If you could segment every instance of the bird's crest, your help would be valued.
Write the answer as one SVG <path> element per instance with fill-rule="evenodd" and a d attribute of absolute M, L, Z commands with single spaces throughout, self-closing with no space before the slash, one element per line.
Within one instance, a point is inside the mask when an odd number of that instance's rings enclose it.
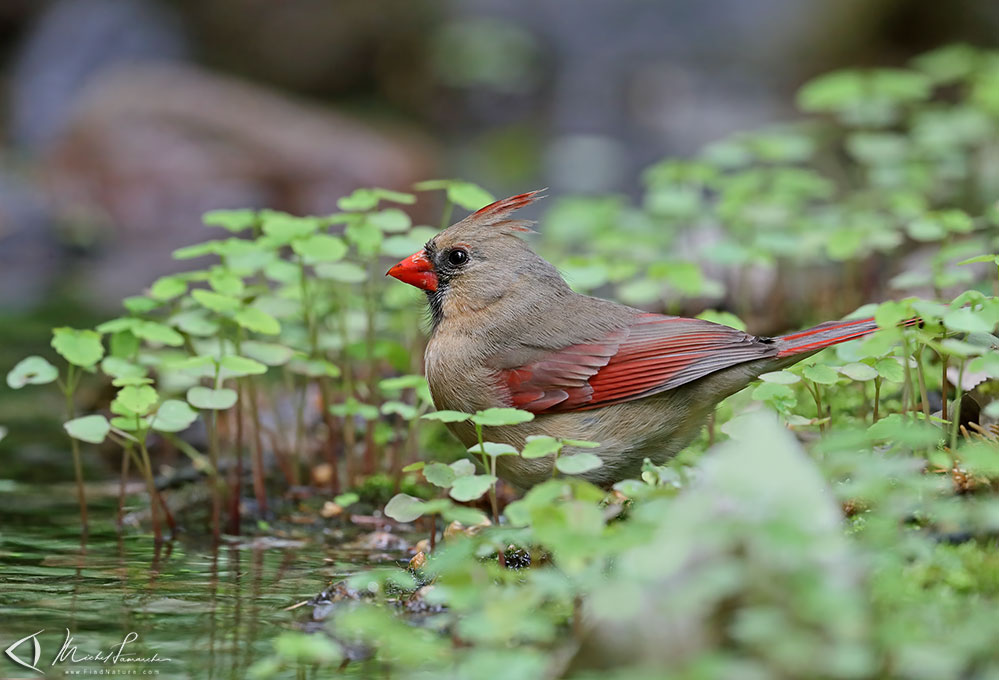
<path fill-rule="evenodd" d="M 541 193 L 547 189 L 540 189 L 506 198 L 492 203 L 478 210 L 463 221 L 471 225 L 498 228 L 513 232 L 531 232 L 532 221 L 510 219 L 510 214 L 546 196 Z"/>

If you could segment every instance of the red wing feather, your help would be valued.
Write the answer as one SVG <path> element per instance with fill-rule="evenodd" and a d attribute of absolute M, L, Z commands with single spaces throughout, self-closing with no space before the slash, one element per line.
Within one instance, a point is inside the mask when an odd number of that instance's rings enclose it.
<path fill-rule="evenodd" d="M 679 386 L 736 364 L 775 355 L 778 350 L 774 346 L 738 330 L 706 321 L 644 313 L 636 317 L 631 326 L 611 333 L 601 341 L 572 345 L 526 365 L 500 372 L 500 380 L 509 391 L 510 405 L 537 413 L 583 410 L 640 398 Z"/>

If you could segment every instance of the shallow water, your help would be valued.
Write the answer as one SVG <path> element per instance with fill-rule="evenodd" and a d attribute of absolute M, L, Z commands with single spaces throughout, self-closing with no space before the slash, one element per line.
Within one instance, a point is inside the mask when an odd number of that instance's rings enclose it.
<path fill-rule="evenodd" d="M 292 541 L 250 540 L 214 548 L 204 540 L 182 539 L 155 549 L 150 535 L 131 533 L 120 537 L 111 521 L 116 511 L 113 499 L 90 503 L 91 529 L 84 551 L 81 546 L 77 509 L 71 487 L 31 487 L 0 480 L 0 571 L 0 678 L 63 678 L 105 675 L 169 678 L 243 678 L 252 663 L 271 653 L 273 638 L 307 619 L 310 608 L 284 610 L 312 596 L 332 580 L 357 569 L 358 555 L 343 556 L 320 536 Z M 41 672 L 20 666 L 4 652 L 9 646 L 37 632 L 39 653 L 36 665 L 30 636 L 11 652 Z M 112 656 L 102 662 L 85 656 Z M 68 634 L 73 641 L 63 650 Z M 147 659 L 129 662 L 128 657 Z"/>

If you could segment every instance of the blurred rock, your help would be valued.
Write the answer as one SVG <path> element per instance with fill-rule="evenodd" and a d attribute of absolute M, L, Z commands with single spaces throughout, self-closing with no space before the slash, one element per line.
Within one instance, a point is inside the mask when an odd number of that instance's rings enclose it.
<path fill-rule="evenodd" d="M 60 214 L 85 223 L 107 225 L 100 262 L 83 277 L 98 298 L 115 305 L 121 297 L 137 292 L 156 277 L 178 268 L 168 257 L 172 250 L 207 238 L 199 216 L 208 209 L 265 206 L 300 214 L 334 213 L 337 198 L 363 185 L 406 190 L 414 181 L 433 175 L 435 153 L 427 143 L 407 132 L 378 130 L 350 118 L 289 99 L 263 88 L 187 66 L 136 65 L 105 71 L 95 78 L 73 109 L 64 133 L 54 142 L 43 163 L 46 189 Z"/>
<path fill-rule="evenodd" d="M 16 145 L 32 149 L 42 146 L 54 139 L 63 130 L 75 100 L 92 77 L 114 64 L 181 59 L 187 54 L 186 41 L 180 25 L 173 14 L 160 4 L 144 0 L 60 0 L 45 11 L 29 34 L 13 66 L 9 93 L 11 137 Z"/>

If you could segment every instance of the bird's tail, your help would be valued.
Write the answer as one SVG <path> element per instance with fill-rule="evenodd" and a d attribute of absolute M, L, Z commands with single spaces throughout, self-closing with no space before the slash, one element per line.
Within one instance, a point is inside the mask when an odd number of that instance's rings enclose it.
<path fill-rule="evenodd" d="M 802 354 L 808 354 L 836 344 L 863 337 L 874 332 L 879 328 L 873 317 L 850 321 L 832 321 L 823 323 L 809 329 L 775 338 L 778 351 L 778 357 L 787 357 Z M 918 320 L 902 323 L 908 325 Z"/>

